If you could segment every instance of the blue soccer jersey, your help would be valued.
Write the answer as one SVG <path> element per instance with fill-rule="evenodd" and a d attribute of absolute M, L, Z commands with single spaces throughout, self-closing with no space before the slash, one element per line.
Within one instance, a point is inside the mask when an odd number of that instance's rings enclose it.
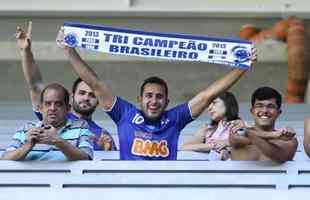
<path fill-rule="evenodd" d="M 116 101 L 111 110 L 107 112 L 107 113 L 117 125 L 120 148 L 120 159 L 125 160 L 176 160 L 177 156 L 178 139 L 181 131 L 187 124 L 193 120 L 189 108 L 188 103 L 184 103 L 164 112 L 161 118 L 158 122 L 154 123 L 147 122 L 143 116 L 142 112 L 133 105 L 122 99 L 117 97 Z"/>
<path fill-rule="evenodd" d="M 83 118 L 87 123 L 89 127 L 87 128 L 95 135 L 94 142 L 94 150 L 102 150 L 102 148 L 97 144 L 97 140 L 100 138 L 101 134 L 105 134 L 109 136 L 112 140 L 112 145 L 111 150 L 114 151 L 116 150 L 116 146 L 112 137 L 109 132 L 105 129 L 96 124 L 92 119 L 85 119 Z M 71 112 L 70 111 L 67 115 L 67 119 L 72 120 L 78 120 L 79 118 Z M 41 121 L 42 121 L 42 115 L 40 112 L 36 111 L 34 111 L 37 118 Z"/>

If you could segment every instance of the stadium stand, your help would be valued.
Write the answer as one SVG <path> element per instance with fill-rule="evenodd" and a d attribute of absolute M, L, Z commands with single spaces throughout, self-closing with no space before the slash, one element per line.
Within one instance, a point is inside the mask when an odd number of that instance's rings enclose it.
<path fill-rule="evenodd" d="M 294 128 L 296 131 L 299 144 L 298 147 L 298 151 L 295 156 L 295 160 L 305 160 L 306 156 L 302 145 L 303 137 L 304 122 L 303 121 L 305 117 L 310 116 L 310 107 L 306 104 L 287 104 L 283 106 L 283 112 L 280 117 L 278 123 L 277 121 L 276 127 L 284 127 L 288 126 Z M 19 110 L 20 108 L 21 112 L 13 112 L 6 115 L 6 120 L 3 119 L 4 117 L 0 121 L 0 150 L 3 151 L 6 147 L 6 146 L 10 141 L 13 134 L 16 130 L 29 120 L 27 120 L 27 116 L 33 116 L 30 106 L 26 105 L 20 106 L 15 106 L 15 109 Z M 188 125 L 182 132 L 179 141 L 179 146 L 184 143 L 188 137 L 195 133 L 198 128 L 209 120 L 207 115 L 205 113 L 196 120 Z M 98 122 L 104 125 L 105 128 L 111 132 L 114 139 L 118 146 L 118 140 L 116 127 L 113 121 L 110 120 L 104 113 L 100 112 L 96 112 L 94 117 L 97 119 L 103 119 Z M 249 111 L 249 103 L 240 103 L 240 117 L 250 124 L 252 123 L 251 115 Z M 208 158 L 202 153 L 181 152 L 179 156 L 180 160 L 184 159 L 186 160 L 191 159 L 191 155 L 193 160 L 204 160 Z M 109 159 L 119 159 L 118 152 L 96 152 L 94 160 Z M 6 107 L 0 106 L 5 114 Z"/>
<path fill-rule="evenodd" d="M 185 199 L 221 199 L 225 198 L 236 199 L 291 199 L 306 196 L 310 183 L 308 176 L 310 172 L 309 159 L 306 155 L 302 146 L 303 132 L 303 118 L 310 115 L 310 110 L 307 104 L 299 105 L 285 105 L 283 113 L 277 126 L 291 126 L 297 130 L 299 143 L 298 150 L 293 161 L 280 164 L 269 162 L 215 161 L 207 161 L 207 154 L 192 152 L 185 152 L 179 151 L 177 161 L 160 161 L 156 162 L 138 161 L 120 161 L 118 152 L 95 152 L 94 161 L 63 162 L 30 162 L 0 161 L 0 199 L 28 199 L 31 195 L 31 199 L 74 199 L 96 198 L 131 199 L 158 199 L 162 198 Z M 7 120 L 0 120 L 0 145 L 2 152 L 12 135 L 12 131 L 25 122 L 25 117 L 31 114 L 31 109 L 24 106 L 19 108 L 25 113 L 17 113 L 21 120 L 9 120 L 14 117 L 7 114 Z M 184 129 L 179 142 L 181 144 L 203 123 L 209 119 L 204 115 Z M 115 125 L 103 115 L 97 113 L 95 117 L 103 119 L 102 123 L 113 133 L 113 137 L 117 140 Z M 251 123 L 251 117 L 246 103 L 242 103 L 240 107 L 241 117 Z"/>
<path fill-rule="evenodd" d="M 55 38 L 57 31 L 64 21 L 72 21 L 111 26 L 132 28 L 158 32 L 168 32 L 189 33 L 203 35 L 230 37 L 236 37 L 242 25 L 251 24 L 261 28 L 270 27 L 280 19 L 293 15 L 305 20 L 305 24 L 308 25 L 309 13 L 305 7 L 306 1 L 289 0 L 285 1 L 269 1 L 268 6 L 265 1 L 246 2 L 241 0 L 233 1 L 214 1 L 196 0 L 192 1 L 180 0 L 161 1 L 135 0 L 118 0 L 101 2 L 97 0 L 90 3 L 80 0 L 70 3 L 57 0 L 49 3 L 33 0 L 29 2 L 20 2 L 16 0 L 4 2 L 0 9 L 0 27 L 7 27 L 1 31 L 0 36 L 1 47 L 6 50 L 0 53 L 0 65 L 4 67 L 0 77 L 2 81 L 0 85 L 0 90 L 9 92 L 5 95 L 0 93 L 0 99 L 11 101 L 28 100 L 23 84 L 19 64 L 20 57 L 13 35 L 17 25 L 25 25 L 27 20 L 33 20 L 33 47 L 35 55 L 46 81 L 59 81 L 69 87 L 74 79 L 72 72 L 69 68 L 63 67 L 68 64 L 66 59 L 55 43 Z M 134 101 L 137 88 L 136 84 L 151 74 L 157 74 L 167 79 L 170 86 L 175 89 L 181 81 L 193 83 L 171 91 L 172 101 L 182 101 L 193 95 L 193 88 L 198 89 L 211 82 L 226 70 L 225 68 L 203 63 L 185 63 L 129 57 L 112 56 L 108 55 L 82 52 L 82 55 L 97 72 L 108 79 L 112 89 L 128 99 Z M 254 70 L 255 76 L 245 76 L 233 91 L 241 101 L 249 101 L 248 94 L 263 84 L 269 84 L 284 94 L 284 87 L 287 77 L 287 52 L 285 44 L 274 40 L 269 40 L 257 46 L 259 51 L 259 62 Z M 279 74 L 278 80 L 264 80 L 265 74 Z M 128 88 L 124 89 L 119 83 L 126 81 Z M 56 76 L 61 73 L 65 76 L 63 77 Z M 110 71 L 107 75 L 102 70 Z M 11 90 L 12 84 L 16 90 Z M 18 79 L 13 77 L 18 74 Z M 70 4 L 70 9 L 66 5 Z M 184 73 L 189 75 L 184 77 Z M 250 80 L 251 84 L 247 84 Z"/>
<path fill-rule="evenodd" d="M 0 168 L 1 177 L 0 184 L 1 199 L 28 199 L 29 196 L 33 199 L 74 199 L 96 198 L 131 199 L 147 199 L 176 198 L 181 200 L 190 198 L 193 199 L 221 199 L 225 198 L 236 199 L 289 199 L 306 197 L 310 185 L 309 178 L 309 163 L 305 161 L 297 163 L 295 162 L 288 162 L 282 165 L 266 162 L 244 162 L 238 161 L 219 162 L 197 161 L 162 161 L 156 162 L 134 161 L 99 161 L 59 162 L 24 162 L 0 161 Z"/>

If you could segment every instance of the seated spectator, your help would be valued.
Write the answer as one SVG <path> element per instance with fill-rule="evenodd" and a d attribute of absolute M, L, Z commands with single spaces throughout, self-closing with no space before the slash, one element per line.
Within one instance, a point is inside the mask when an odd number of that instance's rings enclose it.
<path fill-rule="evenodd" d="M 77 120 L 71 121 L 67 120 L 66 116 L 70 110 L 69 97 L 68 91 L 62 86 L 58 84 L 50 84 L 43 89 L 40 96 L 40 104 L 39 109 L 43 117 L 43 120 L 37 123 L 28 123 L 20 130 L 15 133 L 11 143 L 3 155 L 3 159 L 10 160 L 88 160 L 92 159 L 93 155 L 92 133 L 89 131 L 87 126 L 85 126 L 86 122 Z"/>
<path fill-rule="evenodd" d="M 254 126 L 250 127 L 246 127 L 244 123 L 231 123 L 230 126 L 231 130 L 229 139 L 232 147 L 232 160 L 271 160 L 281 162 L 292 160 L 296 151 L 298 143 L 295 137 L 295 132 L 292 128 L 275 129 L 275 123 L 281 112 L 282 97 L 277 91 L 269 87 L 263 87 L 257 89 L 253 94 L 251 100 L 252 108 L 251 106 L 251 111 L 254 121 Z"/>
<path fill-rule="evenodd" d="M 196 134 L 187 141 L 185 143 L 181 148 L 181 150 L 190 151 L 204 152 L 209 153 L 210 160 L 226 160 L 230 158 L 230 147 L 228 137 L 229 139 L 229 131 L 228 126 L 231 121 L 235 120 L 239 120 L 238 112 L 239 112 L 238 102 L 233 94 L 229 92 L 225 92 L 221 94 L 216 98 L 212 101 L 207 110 L 211 118 L 211 123 L 203 126 L 198 130 Z"/>
<path fill-rule="evenodd" d="M 77 120 L 81 119 L 86 121 L 90 131 L 94 134 L 94 142 L 93 142 L 95 150 L 116 151 L 116 146 L 110 133 L 104 128 L 100 126 L 94 121 L 92 117 L 98 105 L 98 100 L 94 93 L 91 89 L 81 78 L 77 78 L 74 82 L 72 88 L 72 103 L 72 108 L 70 112 L 68 112 L 67 117 L 68 120 Z M 40 102 L 40 94 L 44 86 L 42 75 L 40 71 L 39 67 L 36 63 L 31 47 L 32 43 L 32 24 L 30 21 L 26 32 L 18 26 L 17 29 L 16 37 L 17 41 L 17 45 L 20 49 L 22 67 L 24 75 L 29 91 L 30 97 L 35 113 L 39 120 L 42 120 L 42 116 L 38 109 Z"/>

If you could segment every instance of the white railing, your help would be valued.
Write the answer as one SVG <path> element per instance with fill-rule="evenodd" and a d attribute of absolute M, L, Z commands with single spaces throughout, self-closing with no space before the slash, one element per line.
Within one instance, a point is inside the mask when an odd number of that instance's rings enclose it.
<path fill-rule="evenodd" d="M 310 171 L 309 161 L 299 162 L 288 162 L 284 164 L 278 164 L 270 162 L 241 162 L 237 161 L 223 162 L 193 161 L 92 161 L 66 162 L 26 162 L 0 161 L 0 183 L 1 199 L 41 199 L 45 195 L 47 199 L 87 199 L 99 198 L 106 199 L 151 199 L 176 199 L 180 200 L 187 199 L 249 199 L 253 200 L 260 199 L 293 199 L 301 198 L 305 199 L 310 185 L 309 175 Z"/>

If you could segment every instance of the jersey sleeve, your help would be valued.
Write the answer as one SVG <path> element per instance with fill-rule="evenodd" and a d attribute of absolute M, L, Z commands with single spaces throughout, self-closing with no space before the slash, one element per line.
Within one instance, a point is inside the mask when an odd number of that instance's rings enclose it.
<path fill-rule="evenodd" d="M 134 108 L 134 105 L 133 105 L 119 97 L 116 97 L 115 103 L 110 111 L 107 111 L 107 113 L 116 124 L 118 124 L 125 115 L 133 108 Z"/>
<path fill-rule="evenodd" d="M 172 115 L 173 119 L 174 117 L 176 121 L 176 124 L 179 130 L 182 130 L 186 125 L 194 120 L 194 118 L 193 118 L 190 110 L 189 107 L 188 103 L 184 103 L 172 108 L 169 112 L 169 114 Z"/>

